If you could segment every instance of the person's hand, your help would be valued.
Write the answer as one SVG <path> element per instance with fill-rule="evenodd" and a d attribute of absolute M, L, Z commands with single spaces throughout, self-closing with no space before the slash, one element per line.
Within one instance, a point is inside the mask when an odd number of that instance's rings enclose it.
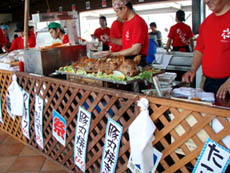
<path fill-rule="evenodd" d="M 92 54 L 94 55 L 92 56 L 101 57 L 106 57 L 112 54 L 111 53 L 110 51 L 100 51 Z"/>
<path fill-rule="evenodd" d="M 102 41 L 103 42 L 109 42 L 109 36 L 105 34 L 103 35 L 101 35 L 100 38 Z"/>
<path fill-rule="evenodd" d="M 221 99 L 225 99 L 226 94 L 229 93 L 230 93 L 230 78 L 228 78 L 225 83 L 223 83 L 220 87 L 217 92 L 216 97 Z"/>
<path fill-rule="evenodd" d="M 192 82 L 194 78 L 196 73 L 193 71 L 189 71 L 185 73 L 182 78 L 182 81 L 186 83 L 191 83 Z"/>

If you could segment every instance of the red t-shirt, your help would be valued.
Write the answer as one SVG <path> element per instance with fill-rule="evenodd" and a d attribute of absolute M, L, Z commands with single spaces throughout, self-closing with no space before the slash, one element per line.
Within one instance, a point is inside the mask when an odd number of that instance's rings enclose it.
<path fill-rule="evenodd" d="M 24 40 L 21 36 L 16 38 L 13 40 L 13 41 L 9 51 L 17 50 L 20 49 L 24 49 Z M 34 36 L 30 36 L 32 37 L 28 37 L 28 47 L 30 48 L 34 48 L 36 44 L 36 40 Z"/>
<path fill-rule="evenodd" d="M 139 43 L 141 44 L 142 48 L 140 53 L 147 56 L 148 50 L 149 39 L 148 38 L 148 27 L 144 20 L 138 15 L 135 15 L 132 19 L 124 23 L 123 27 L 122 36 L 122 49 L 124 50 L 129 48 L 133 46 L 132 45 Z"/>
<path fill-rule="evenodd" d="M 69 43 L 69 39 L 67 34 L 65 34 L 63 39 L 62 42 L 64 44 Z"/>
<path fill-rule="evenodd" d="M 97 39 L 98 38 L 99 41 L 102 41 L 101 38 L 102 35 L 105 35 L 110 36 L 110 28 L 106 27 L 105 29 L 99 28 L 95 30 L 94 35 Z M 103 42 L 103 45 L 107 45 L 110 43 L 108 42 Z"/>
<path fill-rule="evenodd" d="M 9 44 L 9 42 L 6 36 L 3 35 L 3 43 L 5 44 Z"/>
<path fill-rule="evenodd" d="M 115 38 L 119 39 L 117 38 L 122 38 L 122 33 L 123 23 L 120 22 L 116 20 L 112 23 L 110 31 L 110 38 Z M 122 48 L 122 46 L 117 45 L 110 42 L 109 44 L 110 46 L 110 51 L 113 52 L 117 52 L 121 50 Z"/>
<path fill-rule="evenodd" d="M 183 47 L 189 45 L 190 41 L 188 40 L 193 37 L 193 34 L 191 29 L 190 26 L 189 26 L 182 22 L 183 23 L 178 23 L 174 25 L 171 27 L 169 32 L 168 37 L 173 40 L 172 45 L 174 47 Z M 180 49 L 180 51 L 186 52 L 186 49 Z"/>
<path fill-rule="evenodd" d="M 205 76 L 213 78 L 221 78 L 230 77 L 230 21 L 230 10 L 224 14 L 220 16 L 216 16 L 215 14 L 211 14 L 211 15 L 207 17 L 201 25 L 199 31 L 199 36 L 197 40 L 197 44 L 195 49 L 199 51 L 203 54 L 202 57 L 202 69 Z"/>

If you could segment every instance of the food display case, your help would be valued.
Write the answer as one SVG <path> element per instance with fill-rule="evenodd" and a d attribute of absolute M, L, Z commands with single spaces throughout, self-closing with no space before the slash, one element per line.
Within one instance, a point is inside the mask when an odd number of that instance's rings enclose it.
<path fill-rule="evenodd" d="M 25 70 L 25 72 L 38 74 L 42 75 L 46 75 L 46 76 L 54 72 L 60 67 L 63 66 L 72 64 L 74 62 L 80 58 L 86 55 L 86 46 L 80 45 L 73 45 L 75 46 L 70 46 L 58 47 L 42 50 L 38 48 L 30 49 L 25 49 L 24 55 L 25 60 L 24 64 Z"/>

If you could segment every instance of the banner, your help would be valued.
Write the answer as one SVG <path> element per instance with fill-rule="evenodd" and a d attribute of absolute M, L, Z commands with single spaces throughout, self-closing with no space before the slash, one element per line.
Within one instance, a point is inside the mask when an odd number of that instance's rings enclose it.
<path fill-rule="evenodd" d="M 42 149 L 44 148 L 43 143 L 44 140 L 43 135 L 43 109 L 44 103 L 43 99 L 41 99 L 36 93 L 35 98 L 35 113 L 34 120 L 35 132 L 36 142 Z"/>
<path fill-rule="evenodd" d="M 115 170 L 119 152 L 120 142 L 122 135 L 123 128 L 122 127 L 120 124 L 109 118 L 108 120 L 105 137 L 105 143 L 102 157 L 101 166 L 101 173 L 115 173 Z"/>
<path fill-rule="evenodd" d="M 23 115 L 21 121 L 21 126 L 23 134 L 27 139 L 30 139 L 29 130 L 30 126 L 29 107 L 30 96 L 24 89 L 23 92 L 23 97 L 24 103 L 23 101 L 24 107 Z"/>
<path fill-rule="evenodd" d="M 76 166 L 84 172 L 85 172 L 86 166 L 86 154 L 88 138 L 89 131 L 91 119 L 91 114 L 84 109 L 80 106 L 79 107 L 76 130 L 75 134 L 74 151 L 74 162 Z"/>
<path fill-rule="evenodd" d="M 67 125 L 66 124 L 66 120 L 55 110 L 53 110 L 53 135 L 57 140 L 58 141 L 64 146 L 65 146 L 66 138 L 66 129 Z"/>

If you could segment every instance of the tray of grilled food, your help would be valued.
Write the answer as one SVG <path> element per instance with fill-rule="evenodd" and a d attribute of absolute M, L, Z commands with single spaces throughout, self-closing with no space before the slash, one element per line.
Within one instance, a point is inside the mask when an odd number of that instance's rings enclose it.
<path fill-rule="evenodd" d="M 150 68 L 152 67 L 146 68 L 142 68 L 137 65 L 140 63 L 141 58 L 140 54 L 133 59 L 127 59 L 126 60 L 124 56 L 110 56 L 98 58 L 96 59 L 87 57 L 87 56 L 81 58 L 76 62 L 73 64 L 69 66 L 61 67 L 57 70 L 56 71 L 57 73 L 69 75 L 96 80 L 99 80 L 116 84 L 121 84 L 126 85 L 142 80 L 148 80 L 151 84 L 152 78 L 153 76 L 162 73 L 162 70 L 156 69 Z"/>

